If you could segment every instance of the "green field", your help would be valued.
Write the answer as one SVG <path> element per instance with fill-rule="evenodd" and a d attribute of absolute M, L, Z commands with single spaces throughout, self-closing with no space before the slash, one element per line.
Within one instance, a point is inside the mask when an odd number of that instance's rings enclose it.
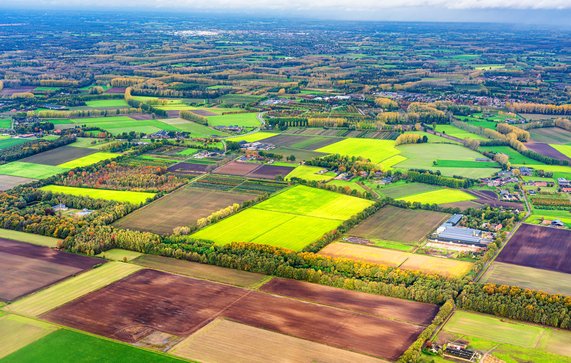
<path fill-rule="evenodd" d="M 491 162 L 462 160 L 436 160 L 436 167 L 453 168 L 499 168 L 499 164 L 495 162 Z"/>
<path fill-rule="evenodd" d="M 138 133 L 152 134 L 161 130 L 172 131 L 180 131 L 177 127 L 155 120 L 137 120 L 124 116 L 115 116 L 111 117 L 98 117 L 74 119 L 71 120 L 74 124 L 98 127 L 109 132 L 115 136 L 124 132 L 128 133 L 132 131 Z"/>
<path fill-rule="evenodd" d="M 17 231 L 5 229 L 0 229 L 0 238 L 4 238 L 17 241 L 48 247 L 56 247 L 58 244 L 58 239 L 35 234 Z"/>
<path fill-rule="evenodd" d="M 319 152 L 352 156 L 360 156 L 368 159 L 376 163 L 383 161 L 400 153 L 400 152 L 395 146 L 395 142 L 391 140 L 361 139 L 352 138 L 348 138 L 343 140 L 316 150 L 315 151 Z"/>
<path fill-rule="evenodd" d="M 554 210 L 542 209 L 534 208 L 531 214 L 526 221 L 527 223 L 536 224 L 541 224 L 542 220 L 553 220 L 557 219 L 563 222 L 567 227 L 567 228 L 571 228 L 571 212 L 564 210 Z"/>
<path fill-rule="evenodd" d="M 405 197 L 397 198 L 399 200 L 410 202 L 417 202 L 425 204 L 444 204 L 457 202 L 466 201 L 477 199 L 476 197 L 460 190 L 444 188 L 446 189 L 439 189 L 441 190 L 430 191 Z"/>
<path fill-rule="evenodd" d="M 128 250 L 120 249 L 113 249 L 106 251 L 99 254 L 96 256 L 115 261 L 121 261 L 125 262 L 130 261 L 139 257 L 143 254 L 138 252 Z"/>
<path fill-rule="evenodd" d="M 90 197 L 96 199 L 110 200 L 114 201 L 131 203 L 136 205 L 144 203 L 149 199 L 154 197 L 156 193 L 127 191 L 111 190 L 86 188 L 62 186 L 55 185 L 48 185 L 41 188 L 41 190 L 70 195 Z"/>
<path fill-rule="evenodd" d="M 181 131 L 189 133 L 191 137 L 197 138 L 214 136 L 218 136 L 222 137 L 228 135 L 221 131 L 213 129 L 195 122 L 190 121 L 180 118 L 176 118 L 172 119 L 164 119 L 159 122 L 172 126 L 176 128 Z"/>
<path fill-rule="evenodd" d="M 26 178 L 39 179 L 44 179 L 67 171 L 70 169 L 65 167 L 57 166 L 43 165 L 39 164 L 24 162 L 15 161 L 0 166 L 0 175 L 6 175 L 22 177 Z"/>
<path fill-rule="evenodd" d="M 141 269 L 141 267 L 135 265 L 118 262 L 109 262 L 101 266 L 85 272 L 30 295 L 11 304 L 5 307 L 4 310 L 27 316 L 38 316 L 66 303 L 93 291 L 97 290 L 127 276 Z"/>
<path fill-rule="evenodd" d="M 422 193 L 432 191 L 443 189 L 443 187 L 436 186 L 428 184 L 418 183 L 414 182 L 408 183 L 402 180 L 397 182 L 386 185 L 373 184 L 369 183 L 368 186 L 376 192 L 388 197 L 394 198 L 394 199 L 408 196 Z"/>
<path fill-rule="evenodd" d="M 392 170 L 394 166 L 406 160 L 406 156 L 405 158 L 404 156 L 399 154 L 400 155 L 395 155 L 387 159 L 378 164 L 381 166 L 381 169 L 386 171 L 388 170 Z"/>
<path fill-rule="evenodd" d="M 23 317 L 9 314 L 9 315 L 0 316 L 0 359 L 11 354 L 56 330 L 56 327 L 46 323 Z"/>
<path fill-rule="evenodd" d="M 361 193 L 365 193 L 366 191 L 362 186 L 357 183 L 353 181 L 339 180 L 332 180 L 326 184 L 330 185 L 334 185 L 338 187 L 348 188 L 352 190 L 356 190 L 356 191 Z"/>
<path fill-rule="evenodd" d="M 300 250 L 326 233 L 334 229 L 344 221 L 373 203 L 365 200 L 319 189 L 302 186 L 295 186 L 253 207 L 205 228 L 192 235 L 193 238 L 211 240 L 218 244 L 226 244 L 236 241 L 260 243 L 296 250 Z"/>
<path fill-rule="evenodd" d="M 200 150 L 192 148 L 188 148 L 186 149 L 181 151 L 177 153 L 177 155 L 186 156 L 191 156 L 195 154 Z"/>
<path fill-rule="evenodd" d="M 464 340 L 469 341 L 472 348 L 481 351 L 492 351 L 492 355 L 509 363 L 533 362 L 537 363 L 560 362 L 571 362 L 571 347 L 568 343 L 571 339 L 571 332 L 537 325 L 533 325 L 499 318 L 489 315 L 478 314 L 464 311 L 456 311 L 452 317 L 445 325 L 441 334 L 451 334 Z"/>
<path fill-rule="evenodd" d="M 75 142 L 68 146 L 88 148 L 99 149 L 100 149 L 104 146 L 109 144 L 110 142 L 103 139 L 94 138 L 78 137 Z"/>
<path fill-rule="evenodd" d="M 58 165 L 58 167 L 71 169 L 75 168 L 88 166 L 97 163 L 101 161 L 112 159 L 121 156 L 121 154 L 112 153 L 108 152 L 96 152 L 96 153 L 79 158 L 62 164 Z"/>
<path fill-rule="evenodd" d="M 1 361 L 4 363 L 19 362 L 18 363 L 26 362 L 33 363 L 39 362 L 52 363 L 72 363 L 119 362 L 128 363 L 151 362 L 163 363 L 164 362 L 183 362 L 175 358 L 162 354 L 140 349 L 126 344 L 113 341 L 64 329 L 61 329 L 41 338 L 6 357 Z"/>
<path fill-rule="evenodd" d="M 469 138 L 477 140 L 487 140 L 486 138 L 477 134 L 472 133 L 459 128 L 452 125 L 436 125 L 436 131 L 456 138 L 465 139 Z"/>
<path fill-rule="evenodd" d="M 248 134 L 230 137 L 225 140 L 230 141 L 237 142 L 244 141 L 248 143 L 259 141 L 276 135 L 275 133 L 265 132 L 257 132 L 249 134 Z"/>
<path fill-rule="evenodd" d="M 457 141 L 452 140 L 436 135 L 427 132 L 421 131 L 408 131 L 404 133 L 407 134 L 417 134 L 423 136 L 427 136 L 428 140 L 428 143 L 446 143 L 459 144 L 459 142 Z"/>
<path fill-rule="evenodd" d="M 0 129 L 10 129 L 12 126 L 12 120 L 10 119 L 0 119 Z"/>
<path fill-rule="evenodd" d="M 29 142 L 35 140 L 35 138 L 6 138 L 4 139 L 0 139 L 0 150 L 5 149 L 10 147 L 24 144 Z"/>
<path fill-rule="evenodd" d="M 290 172 L 285 178 L 285 180 L 289 180 L 292 178 L 297 178 L 310 181 L 326 181 L 330 180 L 337 175 L 333 172 L 329 172 L 319 173 L 325 169 L 320 167 L 304 165 L 300 165 Z"/>
<path fill-rule="evenodd" d="M 252 128 L 260 126 L 260 122 L 257 117 L 257 113 L 236 113 L 234 114 L 229 114 L 213 116 L 208 116 L 207 118 L 209 126 L 233 126 L 235 125 L 243 127 L 250 127 Z"/>
<path fill-rule="evenodd" d="M 126 108 L 130 107 L 128 103 L 123 99 L 109 99 L 105 100 L 96 100 L 86 101 L 86 105 L 89 107 L 94 108 Z"/>
<path fill-rule="evenodd" d="M 541 165 L 541 162 L 527 157 L 521 154 L 515 150 L 508 146 L 481 146 L 478 150 L 497 153 L 501 153 L 507 155 L 511 164 L 536 165 Z"/>
<path fill-rule="evenodd" d="M 554 148 L 562 154 L 570 158 L 571 158 L 571 145 L 570 145 L 551 144 L 549 145 Z"/>

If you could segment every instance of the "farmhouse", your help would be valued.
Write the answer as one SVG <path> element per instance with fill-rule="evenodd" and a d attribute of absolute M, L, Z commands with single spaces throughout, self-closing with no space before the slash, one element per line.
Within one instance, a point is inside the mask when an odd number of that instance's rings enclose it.
<path fill-rule="evenodd" d="M 485 247 L 490 241 L 484 238 L 481 230 L 457 226 L 464 215 L 458 214 L 454 214 L 438 228 L 433 236 L 435 240 L 439 241 L 456 243 L 479 246 L 480 247 Z"/>

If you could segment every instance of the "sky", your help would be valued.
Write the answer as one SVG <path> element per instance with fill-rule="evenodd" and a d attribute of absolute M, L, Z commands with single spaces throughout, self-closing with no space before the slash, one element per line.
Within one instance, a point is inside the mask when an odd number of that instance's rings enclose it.
<path fill-rule="evenodd" d="M 167 11 L 176 10 L 211 12 L 227 12 L 276 16 L 355 20 L 446 21 L 480 21 L 569 25 L 571 17 L 571 0 L 206 0 L 51 0 L 14 0 L 8 1 L 0 0 L 0 6 L 36 9 L 118 9 Z"/>

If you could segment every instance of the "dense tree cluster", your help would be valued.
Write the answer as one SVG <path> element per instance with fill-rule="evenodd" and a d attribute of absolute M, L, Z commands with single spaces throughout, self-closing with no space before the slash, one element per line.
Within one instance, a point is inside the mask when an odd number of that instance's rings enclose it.
<path fill-rule="evenodd" d="M 364 172 L 368 174 L 376 171 L 380 171 L 380 167 L 376 164 L 370 162 L 369 160 L 362 157 L 341 155 L 337 154 L 333 154 L 327 156 L 306 161 L 306 165 L 316 166 L 325 168 L 329 170 L 333 170 L 342 173 L 348 172 L 354 175 Z"/>

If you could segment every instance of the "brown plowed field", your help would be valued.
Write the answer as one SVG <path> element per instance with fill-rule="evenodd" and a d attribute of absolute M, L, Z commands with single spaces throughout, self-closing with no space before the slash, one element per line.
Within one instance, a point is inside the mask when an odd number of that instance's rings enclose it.
<path fill-rule="evenodd" d="M 142 270 L 118 282 L 85 296 L 43 315 L 45 319 L 79 329 L 129 342 L 135 342 L 156 331 L 179 336 L 187 336 L 217 318 L 226 318 L 252 326 L 344 349 L 390 359 L 397 359 L 423 330 L 423 326 L 384 319 L 370 314 L 357 313 L 351 302 L 345 302 L 355 311 L 345 310 L 344 306 L 334 307 L 321 305 L 220 284 L 173 275 L 151 270 Z M 395 299 L 393 304 L 410 304 Z"/>
<path fill-rule="evenodd" d="M 8 190 L 17 186 L 20 185 L 28 183 L 34 181 L 34 179 L 19 177 L 4 175 L 0 175 L 0 191 L 3 191 Z"/>
<path fill-rule="evenodd" d="M 569 230 L 552 228 L 526 224 L 522 224 L 515 234 L 501 252 L 497 259 L 498 262 L 512 263 L 517 265 L 533 267 L 555 271 L 571 273 L 571 231 Z"/>
<path fill-rule="evenodd" d="M 542 143 L 527 143 L 526 146 L 537 153 L 541 154 L 554 159 L 559 160 L 571 162 L 571 159 L 566 156 L 548 144 Z"/>
<path fill-rule="evenodd" d="M 416 324 L 430 324 L 432 320 L 438 311 L 437 306 L 430 304 L 426 304 L 394 298 L 347 290 L 294 280 L 275 278 L 261 287 L 261 291 L 330 306 L 357 312 L 374 315 L 400 321 L 404 321 Z"/>
<path fill-rule="evenodd" d="M 44 152 L 19 160 L 25 162 L 55 166 L 61 164 L 98 152 L 100 150 L 94 149 L 84 148 L 69 146 L 64 146 Z"/>
<path fill-rule="evenodd" d="M 172 166 L 167 169 L 167 171 L 175 173 L 184 174 L 191 174 L 193 175 L 206 173 L 209 169 L 214 167 L 213 165 L 205 164 L 196 164 L 190 163 L 182 162 Z"/>
<path fill-rule="evenodd" d="M 244 176 L 260 167 L 260 164 L 251 163 L 239 162 L 232 161 L 214 170 L 213 173 L 218 174 L 235 175 L 240 176 Z"/>
<path fill-rule="evenodd" d="M 0 300 L 10 301 L 52 284 L 58 281 L 106 261 L 100 259 L 76 255 L 58 251 L 45 247 L 36 246 L 29 244 L 2 239 L 0 239 Z"/>
<path fill-rule="evenodd" d="M 293 167 L 281 166 L 263 165 L 258 168 L 246 175 L 246 176 L 251 178 L 270 179 L 274 179 L 278 176 L 282 176 L 284 177 L 290 173 L 295 168 Z"/>

